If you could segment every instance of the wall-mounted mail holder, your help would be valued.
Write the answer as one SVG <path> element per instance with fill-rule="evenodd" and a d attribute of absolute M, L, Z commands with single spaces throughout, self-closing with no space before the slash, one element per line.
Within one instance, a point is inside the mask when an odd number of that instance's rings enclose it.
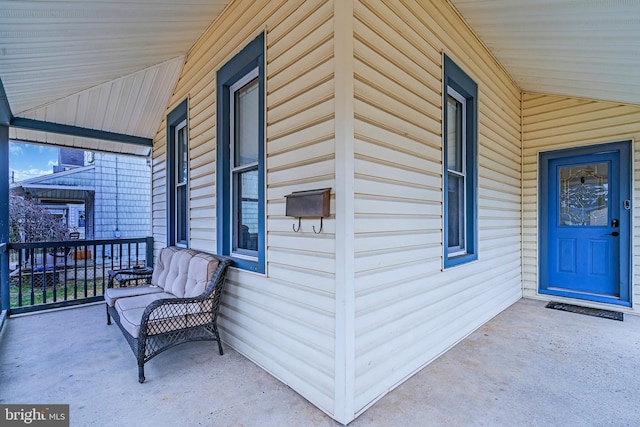
<path fill-rule="evenodd" d="M 330 217 L 330 196 L 331 188 L 294 192 L 285 196 L 286 200 L 286 216 L 296 217 L 298 220 L 298 226 L 293 225 L 294 232 L 300 232 L 301 218 L 320 218 L 320 228 L 317 232 L 315 226 L 313 226 L 314 233 L 318 234 L 322 232 L 323 224 L 323 217 Z"/>

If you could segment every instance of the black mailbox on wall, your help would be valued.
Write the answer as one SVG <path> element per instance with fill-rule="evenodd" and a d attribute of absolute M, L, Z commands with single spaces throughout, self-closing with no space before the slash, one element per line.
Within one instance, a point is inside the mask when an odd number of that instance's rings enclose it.
<path fill-rule="evenodd" d="M 300 230 L 300 222 L 301 218 L 321 218 L 321 224 L 320 231 L 316 231 L 314 226 L 314 232 L 319 233 L 322 231 L 322 218 L 330 216 L 330 188 L 325 189 L 311 190 L 294 192 L 285 196 L 286 200 L 286 216 L 289 216 L 298 218 L 298 229 L 294 224 L 293 228 L 296 232 Z"/>

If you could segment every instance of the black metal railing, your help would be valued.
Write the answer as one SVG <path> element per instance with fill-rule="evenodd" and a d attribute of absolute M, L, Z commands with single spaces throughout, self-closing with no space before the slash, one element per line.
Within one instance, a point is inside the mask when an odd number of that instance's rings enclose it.
<path fill-rule="evenodd" d="M 15 314 L 61 307 L 72 305 L 101 301 L 108 284 L 109 272 L 141 266 L 153 267 L 153 238 L 143 238 L 108 240 L 77 240 L 53 242 L 7 244 L 6 248 L 9 253 L 9 314 Z"/>

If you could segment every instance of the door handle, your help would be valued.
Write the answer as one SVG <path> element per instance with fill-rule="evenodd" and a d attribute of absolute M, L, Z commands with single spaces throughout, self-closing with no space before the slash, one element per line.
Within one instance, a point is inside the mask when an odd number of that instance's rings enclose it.
<path fill-rule="evenodd" d="M 619 236 L 619 232 L 615 231 L 614 232 L 606 234 L 606 235 L 615 236 L 613 237 L 618 236 Z"/>

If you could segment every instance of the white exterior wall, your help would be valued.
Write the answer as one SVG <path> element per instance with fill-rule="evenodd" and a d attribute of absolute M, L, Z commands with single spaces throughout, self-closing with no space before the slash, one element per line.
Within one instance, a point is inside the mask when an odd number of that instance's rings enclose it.
<path fill-rule="evenodd" d="M 335 218 L 325 218 L 323 234 L 313 234 L 312 226 L 319 227 L 319 221 L 303 220 L 301 233 L 293 232 L 294 219 L 285 216 L 285 196 L 293 191 L 335 187 L 334 142 L 334 118 L 333 1 L 259 1 L 239 0 L 231 4 L 190 51 L 167 112 L 189 97 L 189 232 L 191 248 L 211 252 L 216 252 L 216 71 L 259 34 L 265 32 L 266 85 L 267 255 L 266 275 L 257 274 L 233 268 L 229 271 L 219 325 L 225 341 L 297 391 L 327 413 L 334 415 L 335 335 Z M 166 244 L 166 118 L 154 141 L 153 160 L 153 231 L 157 250 Z"/>
<path fill-rule="evenodd" d="M 523 98 L 523 278 L 524 297 L 551 300 L 550 295 L 538 295 L 538 158 L 540 152 L 582 146 L 631 140 L 633 156 L 632 199 L 633 212 L 632 219 L 632 305 L 630 309 L 616 306 L 616 310 L 640 313 L 637 302 L 640 295 L 640 278 L 638 274 L 640 262 L 637 243 L 640 239 L 640 205 L 638 196 L 640 189 L 640 113 L 640 107 L 623 104 L 531 93 L 524 93 Z M 580 304 L 606 309 L 612 309 L 610 305 L 580 300 Z M 576 303 L 576 300 L 554 296 L 553 300 Z"/>
<path fill-rule="evenodd" d="M 235 0 L 191 50 L 166 113 L 188 97 L 190 158 L 189 231 L 191 248 L 216 252 L 216 71 L 263 30 L 266 39 L 267 269 L 264 275 L 231 268 L 221 311 L 220 325 L 224 340 L 342 423 L 346 423 L 403 380 L 521 297 L 521 207 L 520 91 L 446 2 L 380 2 L 333 0 L 275 2 Z M 478 190 L 479 260 L 443 271 L 442 55 L 444 51 L 479 84 L 479 143 Z M 303 220 L 301 233 L 293 232 L 294 219 L 285 216 L 285 195 L 295 191 L 332 187 L 331 217 L 325 219 L 323 234 L 312 233 L 319 221 Z M 153 231 L 157 249 L 166 243 L 166 130 L 163 122 L 155 140 L 153 154 Z"/>
<path fill-rule="evenodd" d="M 520 91 L 445 1 L 379 2 L 362 0 L 355 4 L 355 394 L 355 410 L 359 413 L 395 386 L 521 297 L 520 180 Z M 479 118 L 478 199 L 479 254 L 478 261 L 443 270 L 443 238 L 442 53 L 451 57 L 478 85 Z"/>

